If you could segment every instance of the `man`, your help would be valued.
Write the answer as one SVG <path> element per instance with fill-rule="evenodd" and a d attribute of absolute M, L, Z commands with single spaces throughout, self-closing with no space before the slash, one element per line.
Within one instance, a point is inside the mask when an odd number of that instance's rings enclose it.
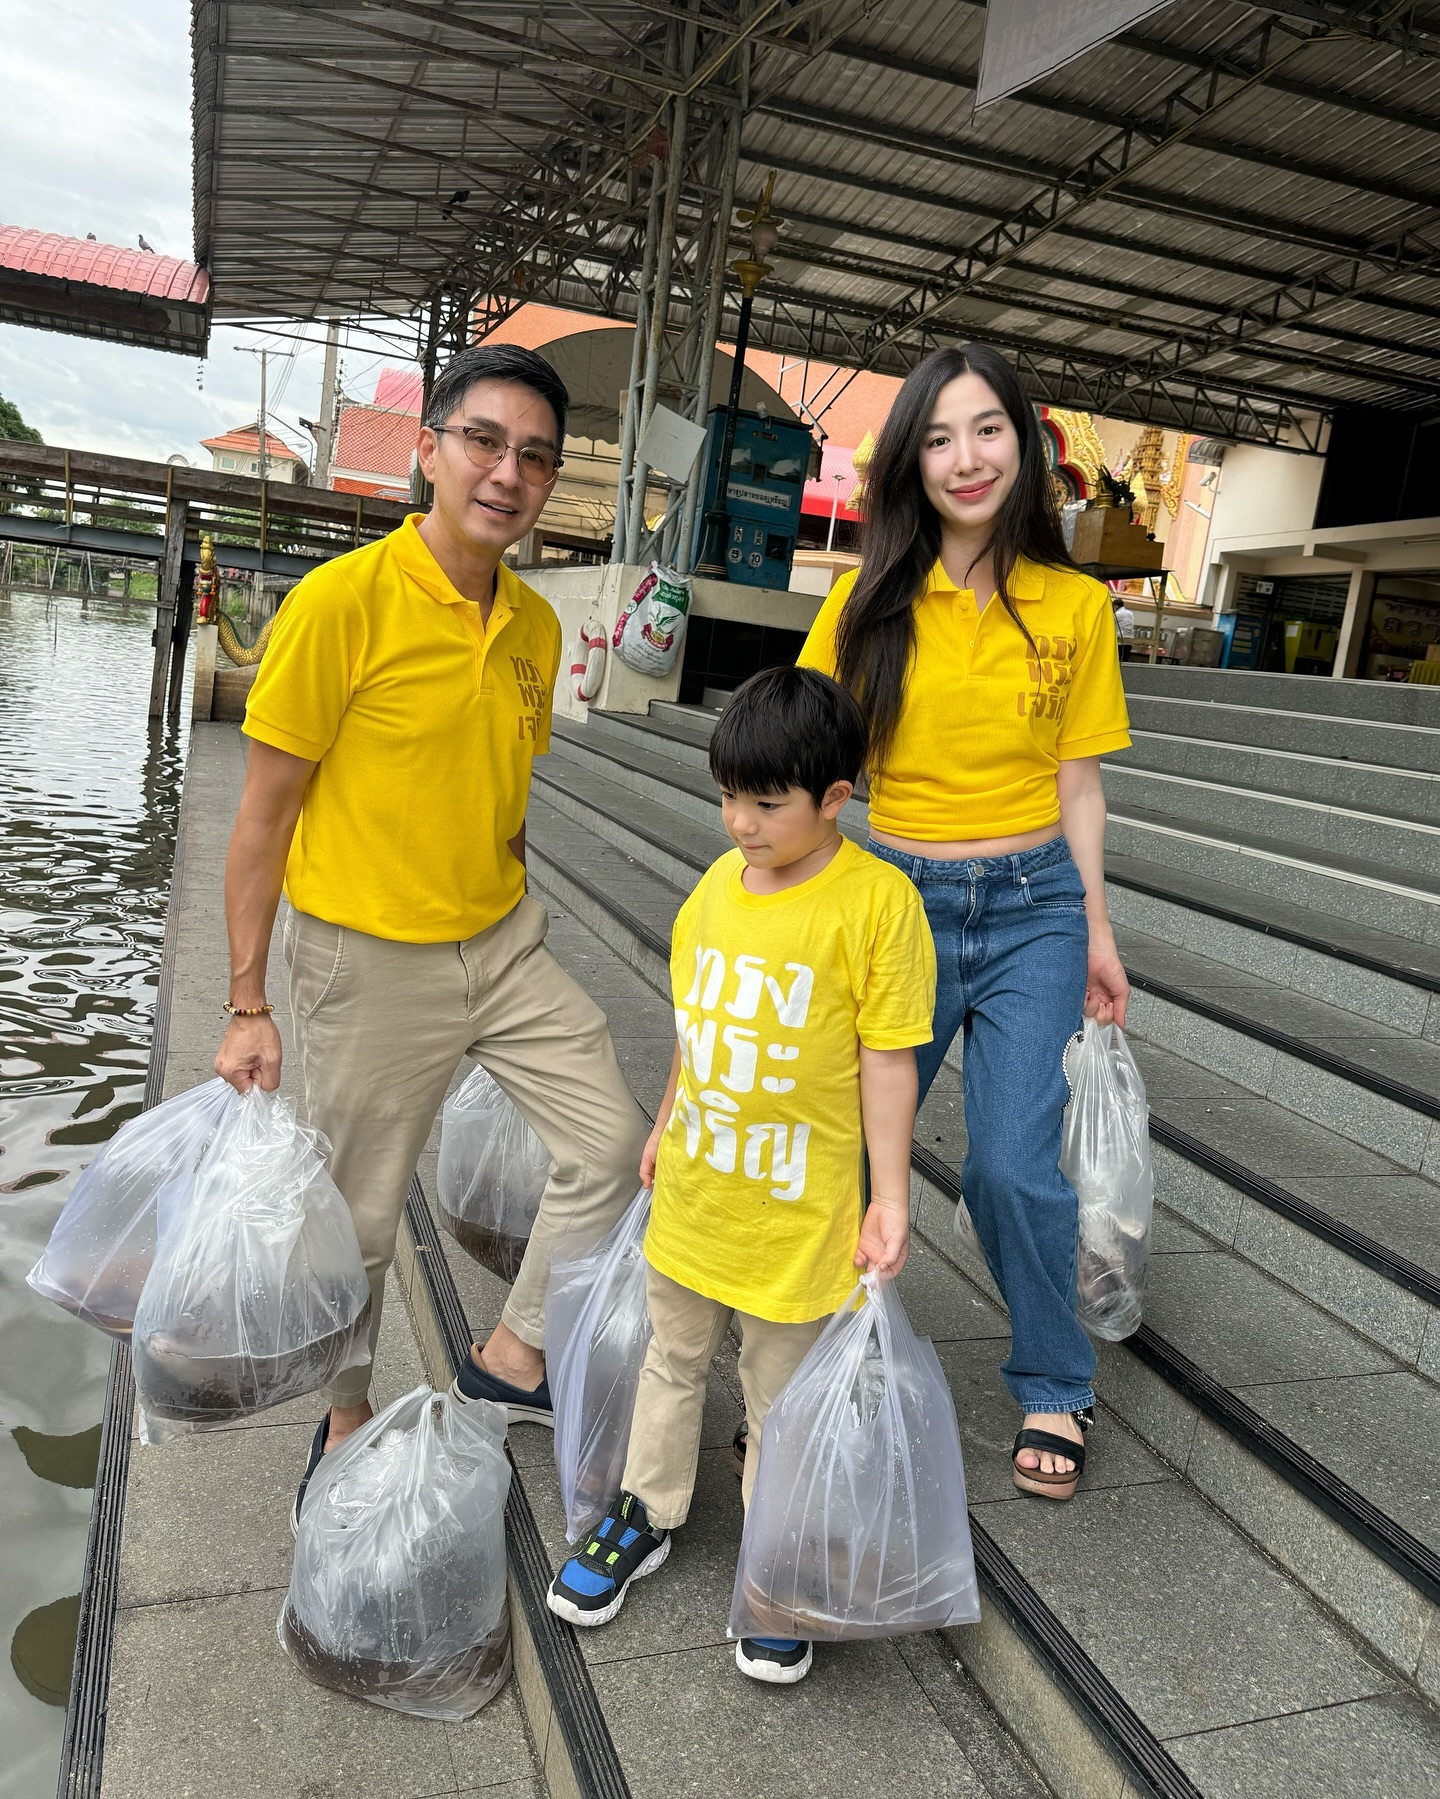
<path fill-rule="evenodd" d="M 372 1287 L 371 1348 L 376 1343 L 384 1281 L 413 1169 L 461 1056 L 468 1051 L 492 1073 L 550 1150 L 554 1164 L 527 1252 L 498 1326 L 456 1378 L 458 1399 L 492 1398 L 517 1419 L 553 1424 L 543 1358 L 543 1305 L 552 1246 L 562 1234 L 602 1235 L 633 1195 L 647 1127 L 620 1073 L 603 1014 L 545 950 L 546 910 L 525 892 L 524 826 L 532 757 L 547 750 L 561 629 L 550 605 L 500 562 L 503 552 L 533 529 L 559 472 L 568 394 L 549 364 L 526 349 L 482 346 L 461 352 L 436 379 L 416 452 L 435 502 L 385 538 L 314 570 L 286 597 L 247 707 L 248 769 L 225 869 L 232 1013 L 215 1068 L 238 1088 L 279 1085 L 282 1047 L 265 992 L 266 958 L 283 881 L 291 906 L 283 932 L 307 1116 L 332 1142 L 331 1171 L 351 1210 Z M 320 1458 L 370 1417 L 368 1367 L 340 1374 L 332 1388 L 294 1511 Z"/>
<path fill-rule="evenodd" d="M 1123 598 L 1117 595 L 1112 600 L 1117 636 L 1119 658 L 1121 662 L 1127 662 L 1132 658 L 1135 633 L 1135 621 L 1133 612 L 1126 604 Z"/>

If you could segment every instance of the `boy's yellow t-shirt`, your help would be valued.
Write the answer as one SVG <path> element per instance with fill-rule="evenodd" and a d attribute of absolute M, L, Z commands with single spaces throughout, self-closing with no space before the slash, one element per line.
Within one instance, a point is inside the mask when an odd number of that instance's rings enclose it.
<path fill-rule="evenodd" d="M 901 871 L 844 840 L 821 873 L 779 894 L 753 895 L 743 885 L 744 857 L 735 849 L 712 866 L 680 910 L 672 935 L 671 978 L 682 1064 L 675 1108 L 661 1142 L 645 1254 L 653 1266 L 682 1285 L 749 1315 L 776 1322 L 807 1322 L 836 1310 L 858 1279 L 853 1263 L 863 1206 L 859 1048 L 907 1048 L 930 1041 L 935 984 L 935 953 L 919 894 Z"/>

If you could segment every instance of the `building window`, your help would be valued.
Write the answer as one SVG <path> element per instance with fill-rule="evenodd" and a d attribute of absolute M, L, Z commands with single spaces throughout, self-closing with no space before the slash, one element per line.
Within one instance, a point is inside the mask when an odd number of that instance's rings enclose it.
<path fill-rule="evenodd" d="M 223 455 L 219 459 L 219 465 L 221 469 L 233 470 L 235 466 L 235 460 L 233 456 Z"/>
<path fill-rule="evenodd" d="M 249 471 L 252 475 L 258 473 L 259 463 L 258 465 L 258 460 L 252 460 L 249 464 Z"/>

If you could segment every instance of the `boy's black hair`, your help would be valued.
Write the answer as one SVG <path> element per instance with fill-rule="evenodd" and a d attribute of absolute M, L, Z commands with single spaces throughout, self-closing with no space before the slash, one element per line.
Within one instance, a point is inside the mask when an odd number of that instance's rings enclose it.
<path fill-rule="evenodd" d="M 739 686 L 711 736 L 709 752 L 711 772 L 724 790 L 777 796 L 792 787 L 804 788 L 820 806 L 829 787 L 837 781 L 857 782 L 864 762 L 868 734 L 860 708 L 851 694 L 829 677 L 811 668 L 788 666 L 765 669 Z"/>
<path fill-rule="evenodd" d="M 476 382 L 487 380 L 509 381 L 525 385 L 550 404 L 557 420 L 556 451 L 563 451 L 569 395 L 565 384 L 552 365 L 534 351 L 519 346 L 482 344 L 460 351 L 437 373 L 423 422 L 432 427 L 445 425 Z"/>

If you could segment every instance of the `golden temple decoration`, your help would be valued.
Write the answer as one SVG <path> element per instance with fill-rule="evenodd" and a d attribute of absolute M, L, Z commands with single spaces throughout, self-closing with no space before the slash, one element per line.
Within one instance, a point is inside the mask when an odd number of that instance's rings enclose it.
<path fill-rule="evenodd" d="M 1163 447 L 1163 431 L 1158 427 L 1144 427 L 1123 466 L 1123 474 L 1134 491 L 1138 520 L 1148 533 L 1153 533 L 1161 502 Z"/>
<path fill-rule="evenodd" d="M 1062 461 L 1077 471 L 1092 491 L 1097 487 L 1099 471 L 1107 467 L 1104 447 L 1089 412 L 1046 407 L 1045 417 L 1063 437 Z"/>
<path fill-rule="evenodd" d="M 1178 516 L 1181 496 L 1190 445 L 1194 440 L 1193 434 L 1181 433 L 1176 440 L 1169 469 L 1165 476 L 1160 496 L 1166 510 L 1172 519 Z"/>

